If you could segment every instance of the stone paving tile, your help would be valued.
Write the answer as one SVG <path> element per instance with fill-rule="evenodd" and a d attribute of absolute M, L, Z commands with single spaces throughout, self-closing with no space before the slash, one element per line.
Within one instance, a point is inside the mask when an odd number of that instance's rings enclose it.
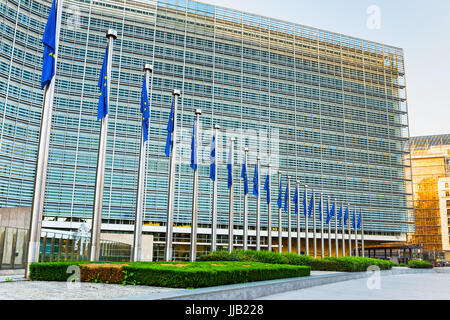
<path fill-rule="evenodd" d="M 72 284 L 64 282 L 25 281 L 15 281 L 11 282 L 0 282 L 0 300 L 91 300 L 112 299 L 126 296 L 130 296 L 142 294 L 149 294 L 160 293 L 179 289 L 140 286 L 129 286 L 110 284 L 80 283 Z M 74 287 L 74 285 L 79 285 L 79 287 Z"/>
<path fill-rule="evenodd" d="M 335 283 L 276 294 L 259 298 L 259 300 L 450 300 L 450 272 L 439 272 L 434 273 L 394 275 L 381 277 L 378 285 L 369 279 L 359 279 Z"/>

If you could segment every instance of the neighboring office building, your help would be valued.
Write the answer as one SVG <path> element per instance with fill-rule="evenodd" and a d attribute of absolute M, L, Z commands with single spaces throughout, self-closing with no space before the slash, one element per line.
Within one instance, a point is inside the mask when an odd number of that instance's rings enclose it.
<path fill-rule="evenodd" d="M 187 256 L 190 230 L 192 171 L 189 167 L 189 150 L 194 108 L 202 108 L 201 122 L 203 127 L 199 184 L 199 252 L 208 249 L 212 186 L 208 173 L 211 127 L 218 123 L 223 130 L 218 142 L 219 172 L 218 198 L 219 246 L 227 243 L 228 201 L 225 164 L 229 137 L 237 135 L 235 163 L 235 228 L 242 226 L 243 196 L 240 174 L 243 146 L 250 146 L 248 171 L 251 182 L 257 150 L 261 151 L 262 163 L 261 179 L 265 176 L 269 159 L 272 164 L 272 211 L 276 228 L 277 168 L 283 172 L 283 188 L 289 175 L 319 192 L 363 209 L 367 242 L 405 241 L 411 211 L 408 172 L 410 163 L 403 163 L 409 138 L 403 49 L 287 22 L 192 1 L 124 1 L 120 0 L 96 1 L 65 0 L 58 64 L 43 227 L 76 230 L 82 222 L 91 223 L 99 129 L 99 123 L 96 119 L 98 77 L 106 44 L 105 31 L 114 27 L 119 35 L 114 45 L 103 215 L 103 231 L 132 233 L 135 208 L 140 129 L 139 102 L 144 63 L 153 63 L 154 71 L 151 92 L 151 111 L 144 211 L 144 232 L 155 236 L 155 258 L 161 258 L 164 244 L 167 200 L 168 160 L 164 155 L 165 135 L 173 87 L 181 90 L 178 124 L 180 144 L 176 177 L 175 206 L 174 257 Z M 41 40 L 51 0 L 11 0 L 0 5 L 0 207 L 30 206 L 31 202 L 42 101 L 40 77 L 43 46 Z M 255 225 L 256 198 L 249 196 L 250 228 Z M 261 200 L 262 226 L 267 226 L 267 204 Z M 241 243 L 240 229 L 236 231 L 237 246 Z M 287 226 L 287 215 L 283 213 L 284 232 Z M 255 233 L 251 229 L 250 238 L 254 247 Z"/>
<path fill-rule="evenodd" d="M 423 246 L 426 255 L 433 259 L 444 258 L 450 262 L 449 222 L 450 214 L 450 134 L 433 136 L 411 137 L 411 156 L 415 214 L 415 233 L 409 236 L 409 242 L 414 245 Z"/>

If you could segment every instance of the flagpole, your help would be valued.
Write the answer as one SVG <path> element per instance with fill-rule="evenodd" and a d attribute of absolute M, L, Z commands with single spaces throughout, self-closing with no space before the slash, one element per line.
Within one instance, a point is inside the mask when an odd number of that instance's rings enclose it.
<path fill-rule="evenodd" d="M 268 251 L 272 251 L 272 222 L 271 205 L 271 201 L 269 201 L 268 206 Z M 268 186 L 269 198 L 271 195 L 271 168 L 272 166 L 269 162 L 268 167 Z"/>
<path fill-rule="evenodd" d="M 298 194 L 297 195 L 297 202 L 298 202 L 297 206 L 298 208 L 296 220 L 297 226 L 297 254 L 300 255 L 301 253 L 301 238 L 300 219 L 300 208 L 299 204 L 300 200 L 300 182 L 301 181 L 297 180 L 297 187 L 296 189 Z"/>
<path fill-rule="evenodd" d="M 109 116 L 107 113 L 104 118 L 101 119 L 101 127 L 98 152 L 96 179 L 94 199 L 94 208 L 93 213 L 91 234 L 90 253 L 90 261 L 98 261 L 100 258 L 100 245 L 101 223 L 101 219 L 103 204 L 105 170 L 108 122 Z M 108 39 L 107 68 L 107 93 L 108 105 L 109 107 L 112 62 L 113 42 L 117 37 L 117 32 L 112 29 L 108 29 L 106 36 Z"/>
<path fill-rule="evenodd" d="M 45 190 L 48 162 L 48 156 L 54 95 L 56 72 L 49 83 L 44 87 L 40 132 L 34 184 L 30 223 L 30 231 L 28 237 L 28 244 L 27 261 L 25 271 L 25 277 L 28 278 L 29 266 L 32 263 L 39 262 L 40 242 L 41 233 L 42 215 L 45 197 Z M 61 26 L 61 21 L 63 4 L 63 0 L 55 0 L 56 13 L 55 36 L 55 42 L 54 65 L 56 70 L 58 55 L 59 37 Z"/>
<path fill-rule="evenodd" d="M 344 218 L 345 214 L 343 205 L 343 201 L 341 201 L 342 214 L 341 214 L 342 232 L 342 256 L 344 257 L 346 256 L 345 247 L 345 227 Z"/>
<path fill-rule="evenodd" d="M 324 224 L 323 220 L 324 216 L 323 211 L 323 194 L 322 192 L 320 196 L 321 208 L 320 216 L 321 220 L 321 259 L 324 259 Z"/>
<path fill-rule="evenodd" d="M 335 256 L 338 257 L 339 257 L 339 249 L 338 232 L 338 223 L 337 212 L 336 199 L 334 200 L 335 212 Z"/>
<path fill-rule="evenodd" d="M 145 165 L 146 157 L 145 148 L 146 142 L 144 142 L 144 126 L 142 126 L 140 144 L 140 154 L 139 161 L 138 182 L 136 208 L 134 232 L 133 250 L 132 255 L 132 261 L 136 262 L 141 260 L 142 227 L 143 221 L 144 190 L 145 188 Z M 145 64 L 144 67 L 146 87 L 148 91 L 150 80 L 150 75 L 153 70 L 153 66 L 149 64 Z"/>
<path fill-rule="evenodd" d="M 281 253 L 282 253 L 282 208 L 279 207 L 278 212 L 278 252 Z M 281 188 L 281 175 L 281 171 L 278 171 L 278 182 L 279 188 Z M 282 192 L 282 188 L 281 191 L 278 192 Z"/>
<path fill-rule="evenodd" d="M 244 209 L 243 226 L 243 249 L 246 250 L 248 249 L 248 195 L 247 193 L 246 195 L 244 191 Z M 244 149 L 244 160 L 246 169 L 246 173 L 248 171 L 247 160 L 247 155 L 249 150 L 246 146 Z M 248 178 L 248 173 L 247 176 Z"/>
<path fill-rule="evenodd" d="M 292 241 L 291 222 L 291 216 L 290 193 L 290 181 L 291 177 L 289 176 L 288 175 L 287 182 L 288 186 L 287 205 L 288 224 L 288 252 L 291 253 L 292 249 Z"/>
<path fill-rule="evenodd" d="M 220 128 L 220 126 L 218 125 L 214 125 L 214 132 L 215 142 L 214 149 L 215 147 L 215 152 L 214 165 L 215 163 L 214 172 L 215 170 L 214 176 L 215 178 L 213 182 L 213 194 L 212 213 L 212 217 L 211 238 L 211 251 L 216 251 L 217 247 L 217 197 L 218 193 L 217 188 L 217 161 L 218 157 L 217 157 L 218 132 Z"/>
<path fill-rule="evenodd" d="M 355 223 L 355 229 L 354 227 L 355 233 L 355 254 L 358 258 L 359 254 L 358 245 L 358 240 L 357 238 L 358 234 L 357 221 L 353 222 Z M 356 218 L 356 206 L 355 208 L 355 220 Z"/>
<path fill-rule="evenodd" d="M 327 215 L 328 227 L 328 256 L 331 257 L 332 255 L 332 251 L 331 253 L 332 248 L 331 239 L 331 216 L 329 218 Z M 328 196 L 327 205 L 328 210 L 327 214 L 331 215 L 330 199 L 330 196 Z"/>
<path fill-rule="evenodd" d="M 197 235 L 198 219 L 198 188 L 199 172 L 198 167 L 194 170 L 193 181 L 193 190 L 192 213 L 191 235 L 190 256 L 190 261 L 193 262 L 196 260 Z M 195 151 L 194 158 L 194 164 L 198 165 L 198 148 L 199 144 L 198 133 L 200 123 L 199 118 L 202 112 L 200 108 L 195 110 L 196 123 L 195 130 L 196 130 L 194 138 L 195 139 L 195 143 L 194 147 L 197 151 Z"/>
<path fill-rule="evenodd" d="M 309 225 L 308 227 L 309 221 L 308 222 L 309 218 L 308 206 L 309 208 L 308 199 L 308 185 L 305 185 L 305 204 L 306 208 L 305 225 L 305 253 L 308 257 L 309 255 Z"/>
<path fill-rule="evenodd" d="M 348 240 L 349 252 L 349 256 L 352 256 L 352 252 L 351 237 L 351 220 L 350 209 L 350 205 L 351 204 L 347 203 L 348 213 L 348 231 Z"/>
<path fill-rule="evenodd" d="M 234 204 L 233 187 L 233 182 L 232 182 L 229 189 L 229 233 L 228 238 L 229 240 L 228 251 L 230 254 L 233 250 L 234 227 L 234 215 L 233 208 Z M 230 140 L 230 158 L 231 174 L 233 173 L 234 167 L 234 145 L 235 137 L 231 137 Z"/>
<path fill-rule="evenodd" d="M 257 160 L 257 176 L 258 178 L 257 183 L 258 193 L 256 207 L 257 211 L 256 232 L 256 250 L 260 252 L 260 220 L 261 216 L 260 209 L 260 161 L 261 159 L 258 155 Z"/>
<path fill-rule="evenodd" d="M 364 239 L 364 229 L 363 218 L 362 209 L 361 212 L 361 242 L 362 246 L 361 249 L 362 253 L 362 257 L 365 257 Z"/>
<path fill-rule="evenodd" d="M 173 130 L 170 149 L 169 170 L 168 200 L 167 211 L 166 229 L 165 250 L 165 261 L 172 261 L 173 253 L 172 247 L 173 227 L 174 210 L 175 188 L 175 184 L 176 154 L 176 126 L 178 102 L 178 98 L 181 94 L 180 90 L 174 89 L 172 93 L 174 101 L 173 116 Z"/>
<path fill-rule="evenodd" d="M 313 196 L 313 205 L 312 210 L 313 208 L 313 237 L 314 241 L 313 246 L 313 250 L 314 258 L 317 258 L 317 238 L 316 221 L 315 202 L 315 192 L 316 191 L 312 190 Z"/>

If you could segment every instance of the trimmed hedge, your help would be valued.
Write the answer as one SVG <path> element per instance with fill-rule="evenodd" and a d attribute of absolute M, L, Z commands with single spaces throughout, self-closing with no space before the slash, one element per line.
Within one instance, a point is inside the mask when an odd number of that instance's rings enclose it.
<path fill-rule="evenodd" d="M 224 261 L 220 262 L 196 262 L 187 264 L 179 263 L 157 263 L 135 266 L 125 266 L 123 269 L 129 276 L 126 283 L 177 288 L 196 288 L 259 281 L 287 278 L 309 276 L 311 268 L 304 266 L 297 266 L 259 263 L 255 262 L 243 262 Z M 180 265 L 186 265 L 181 268 Z"/>
<path fill-rule="evenodd" d="M 311 268 L 306 266 L 299 266 L 252 262 L 237 262 L 233 261 L 184 263 L 180 262 L 152 262 L 130 263 L 90 262 L 71 262 L 35 263 L 30 265 L 30 279 L 44 281 L 66 281 L 71 274 L 65 273 L 70 265 L 76 265 L 80 267 L 82 282 L 99 282 L 179 288 L 196 288 L 257 281 L 309 276 Z"/>
<path fill-rule="evenodd" d="M 408 263 L 408 267 L 411 268 L 425 268 L 425 269 L 429 268 L 433 268 L 433 264 L 427 261 L 417 260 L 410 260 Z"/>
<path fill-rule="evenodd" d="M 65 262 L 56 262 L 54 263 L 50 262 L 34 263 L 30 264 L 30 271 L 29 276 L 31 280 L 44 281 L 66 281 L 71 274 L 67 273 L 68 267 L 72 265 L 79 266 L 80 262 L 72 262 L 69 261 Z"/>
<path fill-rule="evenodd" d="M 235 250 L 230 254 L 223 251 L 217 251 L 200 257 L 201 261 L 213 260 L 220 261 L 229 261 L 232 259 L 240 259 L 240 261 L 248 261 L 268 263 L 286 264 L 291 265 L 309 266 L 312 270 L 323 271 L 359 272 L 366 271 L 369 266 L 377 266 L 382 270 L 389 270 L 395 265 L 393 262 L 385 260 L 361 257 L 343 257 L 339 258 L 333 257 L 328 257 L 324 259 L 315 259 L 309 256 L 299 255 L 292 253 L 284 253 L 280 254 L 276 252 L 265 251 L 239 250 Z"/>

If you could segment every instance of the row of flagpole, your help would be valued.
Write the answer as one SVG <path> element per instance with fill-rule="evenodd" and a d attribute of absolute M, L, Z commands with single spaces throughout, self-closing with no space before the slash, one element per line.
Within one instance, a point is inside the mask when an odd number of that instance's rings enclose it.
<path fill-rule="evenodd" d="M 198 195 L 198 139 L 201 110 L 196 109 L 191 144 L 191 167 L 194 171 L 192 215 L 191 226 L 190 260 L 195 262 L 197 245 Z M 219 126 L 215 124 L 211 143 L 210 164 L 210 177 L 213 182 L 213 195 L 211 229 L 211 251 L 217 250 L 217 165 L 216 161 L 217 155 L 216 144 L 218 140 Z M 331 227 L 332 217 L 335 216 L 335 255 L 339 255 L 338 234 L 338 221 L 342 226 L 342 255 L 345 256 L 345 237 L 347 222 L 350 218 L 348 203 L 343 216 L 343 201 L 338 215 L 336 215 L 336 200 L 330 210 L 330 197 L 328 197 L 326 209 L 326 223 L 328 227 L 328 252 L 331 257 Z M 317 193 L 313 191 L 308 205 L 308 186 L 305 186 L 303 203 L 305 220 L 305 238 L 306 254 L 309 255 L 309 218 L 313 218 L 313 256 L 317 258 L 317 222 L 315 206 Z M 234 147 L 235 139 L 233 136 L 230 140 L 230 146 L 227 163 L 229 198 L 229 230 L 228 248 L 231 253 L 234 247 L 234 202 L 233 195 Z M 244 183 L 242 246 L 244 250 L 248 249 L 249 228 L 248 223 L 248 192 L 249 194 L 247 169 L 248 159 L 248 147 L 243 147 L 244 152 L 241 175 Z M 166 156 L 170 157 L 170 168 L 174 165 L 175 135 L 176 131 L 177 103 L 180 92 L 174 89 L 171 111 L 167 128 L 168 134 L 166 144 Z M 172 261 L 173 207 L 173 187 L 175 172 L 169 169 L 169 178 L 168 211 L 166 225 L 166 249 L 165 260 Z M 256 250 L 261 250 L 261 229 L 260 178 L 261 174 L 260 157 L 257 156 L 253 180 L 253 195 L 257 197 L 256 208 Z M 267 192 L 268 224 L 268 250 L 272 250 L 272 230 L 271 201 L 270 190 L 271 166 L 269 163 L 268 171 L 264 188 Z M 288 215 L 288 252 L 292 251 L 292 239 L 290 199 L 291 190 L 290 177 L 288 177 L 284 199 L 284 210 Z M 281 253 L 283 236 L 282 213 L 282 185 L 281 172 L 278 172 L 279 186 L 278 206 L 279 210 L 278 237 L 279 242 L 278 247 Z M 295 193 L 293 201 L 295 205 L 295 213 L 297 217 L 297 254 L 301 253 L 300 242 L 301 238 L 299 204 L 299 196 L 300 182 L 297 180 Z M 323 193 L 321 193 L 319 204 L 321 247 L 321 257 L 324 258 L 324 233 L 324 219 L 323 210 L 324 204 Z M 362 209 L 356 225 L 356 208 L 354 208 L 352 222 L 355 238 L 355 251 L 358 256 L 357 230 L 362 228 Z M 348 246 L 350 254 L 352 254 L 351 243 L 352 228 L 349 221 L 348 226 Z M 362 235 L 362 249 L 365 243 Z"/>
<path fill-rule="evenodd" d="M 54 0 L 50 12 L 43 38 L 44 48 L 43 65 L 41 85 L 44 90 L 44 97 L 33 200 L 29 239 L 28 264 L 39 260 L 40 235 L 47 169 L 49 142 L 55 84 L 55 75 L 61 22 L 62 0 Z M 101 219 L 105 171 L 106 147 L 107 138 L 113 43 L 117 36 L 117 31 L 110 29 L 106 34 L 108 41 L 98 83 L 99 97 L 97 119 L 101 121 L 96 176 L 90 250 L 90 261 L 96 261 L 101 258 L 100 245 Z M 142 128 L 140 140 L 140 149 L 134 237 L 132 255 L 132 261 L 140 261 L 144 198 L 145 174 L 145 149 L 148 138 L 150 111 L 150 104 L 148 98 L 148 90 L 153 67 L 145 63 L 142 87 L 140 111 L 142 115 Z M 173 98 L 167 128 L 167 136 L 165 154 L 169 159 L 169 177 L 167 207 L 165 260 L 169 261 L 173 259 L 172 247 L 175 191 L 176 137 L 178 98 L 182 93 L 175 88 L 172 92 Z M 198 208 L 198 134 L 201 110 L 196 108 L 191 145 L 191 167 L 194 171 L 190 260 L 194 261 L 196 257 Z M 213 194 L 211 232 L 211 250 L 217 250 L 217 182 L 216 145 L 220 128 L 215 124 L 212 138 L 211 151 L 210 177 L 213 182 Z M 234 247 L 234 208 L 233 180 L 235 137 L 229 139 L 229 151 L 227 164 L 229 197 L 228 251 L 232 251 Z M 308 204 L 308 187 L 305 186 L 303 203 L 305 220 L 305 254 L 309 256 L 309 218 L 313 217 L 313 254 L 317 257 L 317 233 L 315 205 L 315 191 L 312 192 L 311 199 Z M 348 218 L 348 206 L 343 217 L 341 202 L 340 216 L 336 215 L 336 200 L 330 212 L 330 199 L 328 199 L 327 214 L 329 255 L 331 256 L 331 218 L 335 215 L 335 252 L 338 257 L 338 219 L 342 227 L 342 251 L 345 256 L 345 228 Z M 256 249 L 261 250 L 261 212 L 260 193 L 261 159 L 257 157 L 255 165 L 253 195 L 257 197 L 256 216 Z M 248 249 L 249 228 L 248 223 L 248 177 L 247 172 L 248 148 L 244 146 L 244 156 L 241 174 L 244 184 L 243 241 L 243 248 Z M 268 251 L 273 249 L 272 239 L 271 186 L 271 165 L 269 164 L 264 189 L 267 193 L 268 235 Z M 278 171 L 279 194 L 278 199 L 278 251 L 282 251 L 283 230 L 282 219 L 282 173 Z M 288 213 L 288 252 L 292 251 L 291 213 L 289 197 L 291 192 L 290 178 L 288 177 L 285 194 L 284 212 Z M 299 194 L 300 184 L 297 180 L 294 201 L 297 226 L 297 253 L 301 254 L 300 231 Z M 361 209 L 357 227 L 353 217 L 353 228 L 355 232 L 355 249 L 358 256 L 357 230 L 361 228 L 362 252 L 364 256 L 364 236 Z M 321 194 L 319 207 L 321 236 L 321 253 L 324 258 L 323 194 Z M 349 251 L 351 255 L 351 229 L 349 224 L 348 229 Z"/>

